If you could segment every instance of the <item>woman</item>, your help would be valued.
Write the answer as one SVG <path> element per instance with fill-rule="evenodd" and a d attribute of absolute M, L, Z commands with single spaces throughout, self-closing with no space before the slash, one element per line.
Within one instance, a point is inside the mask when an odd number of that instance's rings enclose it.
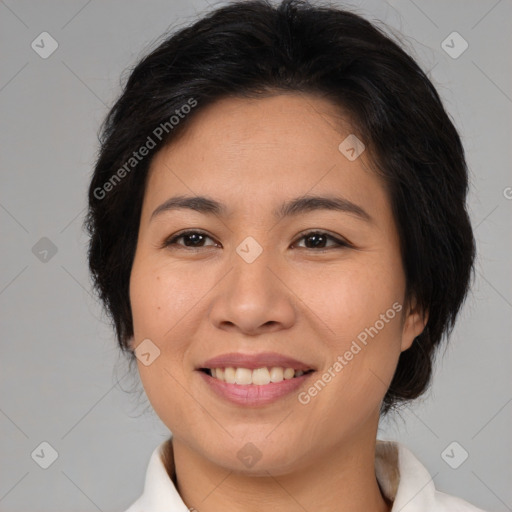
<path fill-rule="evenodd" d="M 187 511 L 317 510 L 384 511 L 479 511 L 461 499 L 437 491 L 428 472 L 403 444 L 376 439 L 379 419 L 403 404 L 422 395 L 430 384 L 433 357 L 443 338 L 449 335 L 469 287 L 476 247 L 466 208 L 467 170 L 461 141 L 432 84 L 418 66 L 399 46 L 363 18 L 343 10 L 287 0 L 276 7 L 264 1 L 242 1 L 222 7 L 168 38 L 136 66 L 104 125 L 101 149 L 90 187 L 87 226 L 91 235 L 89 260 L 96 287 L 114 322 L 120 346 L 136 362 L 148 399 L 173 436 L 154 451 L 148 469 L 144 493 L 128 512 Z"/>

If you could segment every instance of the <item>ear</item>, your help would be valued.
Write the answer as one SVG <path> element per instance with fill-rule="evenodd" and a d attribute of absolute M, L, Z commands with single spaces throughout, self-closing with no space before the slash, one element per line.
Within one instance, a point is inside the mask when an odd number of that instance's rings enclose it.
<path fill-rule="evenodd" d="M 403 324 L 401 351 L 402 352 L 410 348 L 415 338 L 422 333 L 428 321 L 428 311 L 422 311 L 416 304 L 416 300 L 412 299 L 410 309 L 404 313 L 406 315 Z"/>

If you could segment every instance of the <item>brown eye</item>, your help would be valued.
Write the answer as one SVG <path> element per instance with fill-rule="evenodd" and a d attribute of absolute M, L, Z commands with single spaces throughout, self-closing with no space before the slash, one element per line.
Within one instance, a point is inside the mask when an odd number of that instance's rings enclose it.
<path fill-rule="evenodd" d="M 349 243 L 343 240 L 337 238 L 323 231 L 311 231 L 302 235 L 298 240 L 305 240 L 305 249 L 318 250 L 334 249 L 344 247 L 352 247 Z M 206 246 L 205 241 L 208 239 L 213 240 L 210 236 L 203 232 L 195 230 L 178 233 L 167 239 L 162 245 L 162 247 L 171 247 L 171 246 L 187 248 L 199 248 L 211 246 L 219 246 L 215 243 Z M 330 240 L 331 246 L 326 245 Z"/>
<path fill-rule="evenodd" d="M 213 240 L 210 236 L 200 231 L 186 231 L 173 236 L 164 242 L 163 247 L 176 246 L 180 246 L 192 248 L 196 248 L 205 247 L 204 243 L 206 239 Z M 183 238 L 183 243 L 179 243 L 177 242 Z"/>
<path fill-rule="evenodd" d="M 312 231 L 302 235 L 302 236 L 299 240 L 306 240 L 306 249 L 328 249 L 325 244 L 330 240 L 330 241 L 334 242 L 334 246 L 330 248 L 349 247 L 351 246 L 348 243 L 333 236 L 325 232 L 321 231 Z"/>

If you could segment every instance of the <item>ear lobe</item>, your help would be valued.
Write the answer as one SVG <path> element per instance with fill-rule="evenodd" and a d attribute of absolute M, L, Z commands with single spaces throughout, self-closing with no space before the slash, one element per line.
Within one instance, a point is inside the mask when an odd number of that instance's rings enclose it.
<path fill-rule="evenodd" d="M 410 348 L 415 338 L 423 332 L 428 320 L 428 311 L 423 311 L 418 308 L 415 302 L 407 314 L 404 323 L 402 335 L 401 352 L 402 352 Z"/>

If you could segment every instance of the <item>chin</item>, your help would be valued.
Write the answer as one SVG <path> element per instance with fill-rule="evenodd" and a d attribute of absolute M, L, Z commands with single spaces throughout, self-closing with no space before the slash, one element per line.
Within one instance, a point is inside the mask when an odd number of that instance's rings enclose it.
<path fill-rule="evenodd" d="M 230 447 L 225 450 L 220 454 L 210 454 L 209 459 L 216 464 L 234 473 L 258 477 L 271 475 L 275 476 L 287 474 L 293 470 L 297 463 L 296 456 L 291 461 L 290 453 L 294 453 L 295 448 L 291 446 L 281 446 L 277 448 L 268 442 L 264 443 L 264 437 L 261 442 L 256 441 L 255 443 L 248 441 L 241 442 L 240 446 Z"/>

